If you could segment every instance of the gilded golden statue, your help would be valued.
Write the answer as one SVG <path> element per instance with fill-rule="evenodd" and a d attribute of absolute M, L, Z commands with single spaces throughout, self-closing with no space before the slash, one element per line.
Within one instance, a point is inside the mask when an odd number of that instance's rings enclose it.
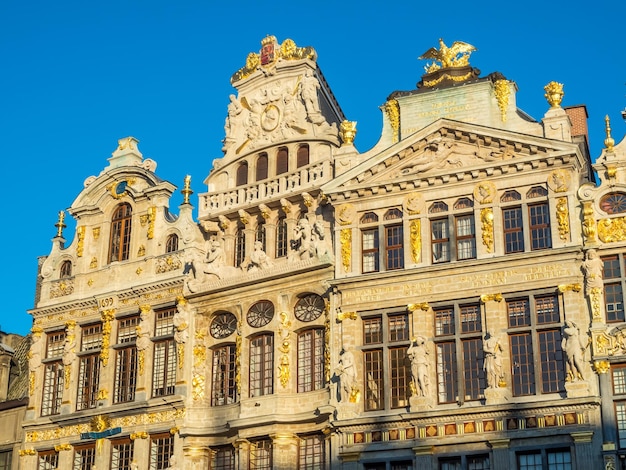
<path fill-rule="evenodd" d="M 439 42 L 439 49 L 432 47 L 419 57 L 419 59 L 424 60 L 431 60 L 440 62 L 441 68 L 460 67 L 469 65 L 469 56 L 471 52 L 476 51 L 475 47 L 467 43 L 459 41 L 455 41 L 449 48 L 440 37 Z M 433 64 L 431 67 L 435 66 L 437 70 L 440 67 Z M 434 71 L 429 69 L 429 72 Z"/>

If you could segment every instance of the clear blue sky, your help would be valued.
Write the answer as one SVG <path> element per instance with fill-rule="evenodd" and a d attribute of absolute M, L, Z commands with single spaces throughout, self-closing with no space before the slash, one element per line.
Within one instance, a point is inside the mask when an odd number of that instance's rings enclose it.
<path fill-rule="evenodd" d="M 329 2 L 138 0 L 95 2 L 90 1 L 2 0 L 0 4 L 0 137 L 0 173 L 4 179 L 5 221 L 1 234 L 4 253 L 1 266 L 4 292 L 0 326 L 4 331 L 26 334 L 32 325 L 27 310 L 33 308 L 38 257 L 49 254 L 58 212 L 69 207 L 82 189 L 85 178 L 101 173 L 121 137 L 136 136 L 143 155 L 157 161 L 157 175 L 181 187 L 185 174 L 192 175 L 193 198 L 207 189 L 202 183 L 210 170 L 212 158 L 220 157 L 231 75 L 242 66 L 249 51 L 259 52 L 261 39 L 271 33 L 281 42 L 290 37 L 299 46 L 313 46 L 318 54 L 318 62 L 348 119 L 358 121 L 356 147 L 365 152 L 378 140 L 381 124 L 380 106 L 392 91 L 414 89 L 426 64 L 417 58 L 441 38 L 449 45 L 458 39 L 476 46 L 470 62 L 485 75 L 497 70 L 518 84 L 517 106 L 539 121 L 548 108 L 542 87 L 552 80 L 564 83 L 564 106 L 585 104 L 588 108 L 592 157 L 600 156 L 604 134 L 604 115 L 611 116 L 613 136 L 618 143 L 626 132 L 620 113 L 626 106 L 626 51 L 624 37 L 625 2 L 602 0 L 583 4 L 563 1 L 487 2 L 445 2 L 389 1 Z M 181 199 L 179 191 L 169 207 L 177 214 Z M 74 236 L 71 224 L 64 233 L 69 245 Z"/>

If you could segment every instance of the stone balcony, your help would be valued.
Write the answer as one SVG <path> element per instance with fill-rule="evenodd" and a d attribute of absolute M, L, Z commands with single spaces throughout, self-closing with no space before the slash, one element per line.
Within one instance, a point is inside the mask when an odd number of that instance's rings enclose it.
<path fill-rule="evenodd" d="M 213 218 L 224 213 L 248 206 L 282 198 L 292 193 L 298 193 L 319 186 L 332 178 L 331 160 L 323 160 L 302 167 L 293 172 L 282 174 L 276 177 L 224 191 L 207 192 L 199 195 L 199 218 Z"/>

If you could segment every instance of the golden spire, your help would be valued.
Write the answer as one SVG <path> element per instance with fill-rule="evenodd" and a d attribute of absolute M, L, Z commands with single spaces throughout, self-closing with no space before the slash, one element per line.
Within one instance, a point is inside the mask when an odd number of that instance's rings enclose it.
<path fill-rule="evenodd" d="M 64 223 L 65 212 L 63 211 L 59 211 L 58 216 L 58 221 L 55 225 L 56 228 L 57 226 L 57 237 L 61 237 L 63 236 L 62 231 L 63 233 L 63 229 L 67 226 Z"/>
<path fill-rule="evenodd" d="M 604 141 L 605 147 L 608 151 L 612 151 L 614 146 L 614 140 L 611 136 L 610 118 L 607 114 L 605 117 L 605 127 L 606 137 Z"/>
<path fill-rule="evenodd" d="M 190 188 L 191 175 L 186 175 L 184 179 L 184 187 L 181 191 L 184 197 L 184 201 L 182 202 L 185 204 L 189 204 L 189 198 L 192 193 L 193 195 L 193 191 Z"/>

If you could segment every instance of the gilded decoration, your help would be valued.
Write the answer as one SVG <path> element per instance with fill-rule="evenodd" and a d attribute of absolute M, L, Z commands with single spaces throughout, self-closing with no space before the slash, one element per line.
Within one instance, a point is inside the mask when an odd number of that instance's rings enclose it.
<path fill-rule="evenodd" d="M 145 246 L 143 244 L 139 246 L 137 254 L 138 257 L 142 257 L 145 256 L 146 250 Z"/>
<path fill-rule="evenodd" d="M 602 374 L 607 373 L 610 369 L 610 365 L 609 361 L 605 360 L 597 360 L 599 361 L 595 361 L 593 365 L 594 369 L 598 374 Z"/>
<path fill-rule="evenodd" d="M 428 303 L 426 302 L 421 302 L 423 303 L 408 304 L 407 306 L 407 310 L 408 308 L 409 312 L 413 312 L 417 310 L 428 311 L 430 307 Z"/>
<path fill-rule="evenodd" d="M 567 202 L 567 197 L 562 197 L 557 200 L 556 208 L 556 212 L 558 224 L 559 235 L 562 240 L 567 241 L 569 238 L 570 229 L 569 218 L 569 214 Z"/>
<path fill-rule="evenodd" d="M 272 70 L 278 60 L 300 60 L 307 59 L 315 61 L 317 57 L 314 49 L 310 46 L 304 47 L 298 47 L 292 39 L 286 39 L 279 47 L 276 37 L 269 35 L 260 42 L 262 47 L 260 53 L 255 53 L 251 52 L 247 55 L 245 66 L 240 69 L 231 76 L 231 84 L 248 77 L 258 69 Z"/>
<path fill-rule="evenodd" d="M 583 207 L 583 234 L 586 243 L 592 243 L 596 242 L 597 229 L 596 224 L 594 217 L 594 209 L 593 211 L 592 201 L 582 201 Z"/>
<path fill-rule="evenodd" d="M 341 308 L 338 308 L 336 317 L 338 322 L 342 322 L 347 319 L 355 320 L 359 317 L 358 316 L 356 312 L 345 312 L 341 311 Z"/>
<path fill-rule="evenodd" d="M 183 190 L 182 188 L 181 192 L 183 195 L 183 203 L 185 204 L 189 204 L 189 199 L 191 195 L 193 192 L 190 188 L 191 176 L 187 174 L 184 178 L 184 183 Z"/>
<path fill-rule="evenodd" d="M 617 242 L 626 240 L 626 217 L 621 217 L 617 218 L 599 219 L 597 226 L 598 238 L 605 243 Z"/>
<path fill-rule="evenodd" d="M 59 211 L 58 216 L 58 221 L 55 225 L 56 228 L 57 226 L 57 237 L 62 237 L 63 235 L 62 233 L 64 228 L 66 227 L 66 224 L 64 223 L 65 213 L 64 211 Z"/>
<path fill-rule="evenodd" d="M 264 220 L 268 220 L 269 219 L 271 214 L 271 209 L 270 211 L 269 207 L 264 204 L 259 204 L 259 209 L 260 213 Z"/>
<path fill-rule="evenodd" d="M 493 219 L 494 221 L 493 209 L 490 207 L 481 209 L 480 215 L 481 213 L 481 226 L 482 240 L 483 244 L 486 248 L 488 253 L 492 253 L 494 249 L 494 234 Z"/>
<path fill-rule="evenodd" d="M 502 122 L 506 122 L 507 118 L 507 110 L 509 102 L 510 90 L 509 81 L 505 79 L 495 81 L 495 87 L 494 91 L 495 95 L 501 114 L 501 118 Z"/>
<path fill-rule="evenodd" d="M 77 239 L 78 237 L 77 247 L 77 257 L 82 257 L 84 250 L 84 245 L 85 233 L 86 229 L 85 226 L 80 226 L 76 228 L 77 234 Z"/>
<path fill-rule="evenodd" d="M 411 215 L 415 215 L 420 214 L 424 207 L 424 197 L 419 193 L 415 192 L 410 194 L 405 197 L 403 205 L 405 210 Z"/>
<path fill-rule="evenodd" d="M 129 436 L 131 440 L 142 439 L 147 439 L 148 437 L 148 432 L 146 431 L 140 431 L 132 433 Z"/>
<path fill-rule="evenodd" d="M 155 270 L 157 274 L 168 272 L 182 268 L 182 263 L 178 257 L 171 255 L 166 256 L 158 258 L 156 262 Z"/>
<path fill-rule="evenodd" d="M 100 235 L 101 229 L 100 227 L 96 227 L 92 228 L 92 235 L 94 240 L 98 240 Z"/>
<path fill-rule="evenodd" d="M 545 92 L 544 96 L 552 108 L 560 107 L 564 95 L 563 88 L 563 84 L 553 81 L 549 83 L 543 88 Z"/>
<path fill-rule="evenodd" d="M 102 341 L 100 357 L 102 362 L 102 365 L 106 367 L 108 363 L 109 355 L 109 351 L 111 335 L 112 328 L 111 323 L 114 318 L 115 310 L 111 309 L 112 310 L 105 310 L 101 312 L 102 326 Z"/>
<path fill-rule="evenodd" d="M 420 219 L 413 219 L 410 223 L 410 250 L 412 259 L 414 263 L 418 263 L 420 261 L 421 253 L 421 223 Z"/>
<path fill-rule="evenodd" d="M 611 136 L 610 118 L 607 114 L 605 117 L 605 131 L 606 137 L 604 141 L 605 147 L 607 151 L 613 151 L 614 145 L 614 140 Z"/>
<path fill-rule="evenodd" d="M 421 60 L 433 60 L 433 64 L 427 64 L 425 68 L 427 73 L 431 73 L 441 69 L 460 67 L 465 67 L 469 65 L 469 55 L 477 49 L 473 46 L 465 42 L 455 41 L 449 48 L 440 37 L 439 42 L 439 49 L 433 47 L 429 49 L 418 58 Z"/>
<path fill-rule="evenodd" d="M 480 299 L 481 303 L 486 303 L 490 301 L 500 302 L 504 299 L 501 293 L 496 293 L 494 294 L 481 294 Z"/>
<path fill-rule="evenodd" d="M 50 298 L 53 299 L 72 294 L 74 291 L 74 284 L 73 280 L 69 279 L 64 279 L 58 282 L 52 283 L 50 291 Z"/>
<path fill-rule="evenodd" d="M 29 456 L 33 456 L 37 455 L 37 451 L 35 449 L 31 448 L 27 449 L 20 449 L 19 451 L 19 455 L 20 457 Z"/>
<path fill-rule="evenodd" d="M 568 291 L 579 292 L 583 289 L 582 288 L 581 284 L 577 283 L 573 283 L 575 284 L 562 284 L 558 286 L 558 290 L 561 294 Z"/>
<path fill-rule="evenodd" d="M 206 358 L 206 348 L 204 343 L 205 335 L 203 332 L 197 331 L 195 337 L 196 340 L 193 349 L 193 359 L 192 386 L 192 397 L 194 401 L 197 401 L 203 399 L 205 395 L 205 375 L 204 377 Z"/>
<path fill-rule="evenodd" d="M 290 330 L 292 323 L 287 312 L 283 311 L 279 314 L 280 318 L 280 323 L 278 331 L 281 344 L 278 348 L 281 353 L 279 364 L 279 378 L 284 389 L 287 386 L 290 376 L 289 354 L 291 345 L 290 342 Z"/>
<path fill-rule="evenodd" d="M 95 256 L 91 258 L 90 265 L 90 269 L 96 269 L 98 265 L 97 259 Z"/>
<path fill-rule="evenodd" d="M 73 449 L 73 447 L 72 445 L 68 443 L 64 443 L 64 444 L 55 445 L 54 448 L 56 452 L 67 451 L 69 451 Z"/>
<path fill-rule="evenodd" d="M 71 374 L 71 367 L 76 358 L 76 342 L 75 333 L 76 321 L 70 320 L 65 323 L 65 331 L 66 333 L 64 345 L 64 350 L 62 359 L 64 374 L 65 389 L 69 389 Z"/>
<path fill-rule="evenodd" d="M 183 408 L 175 410 L 169 410 L 150 413 L 144 413 L 133 415 L 128 415 L 115 418 L 111 418 L 105 415 L 98 415 L 93 417 L 90 422 L 50 429 L 31 431 L 25 433 L 25 443 L 33 443 L 58 439 L 71 438 L 78 438 L 82 433 L 93 432 L 101 432 L 107 429 L 119 427 L 124 428 L 135 426 L 144 426 L 172 422 L 184 418 L 186 410 Z"/>
<path fill-rule="evenodd" d="M 342 141 L 342 145 L 353 145 L 354 140 L 356 135 L 356 127 L 357 121 L 351 121 L 345 120 L 341 122 L 339 129 L 339 134 Z"/>
<path fill-rule="evenodd" d="M 473 193 L 475 200 L 482 204 L 487 204 L 492 203 L 494 198 L 496 194 L 496 188 L 494 183 L 490 181 L 485 181 L 476 185 L 474 189 Z"/>
<path fill-rule="evenodd" d="M 156 216 L 156 207 L 153 206 L 148 209 L 148 220 L 149 226 L 148 224 L 147 238 L 151 240 L 154 236 L 154 231 Z"/>
<path fill-rule="evenodd" d="M 399 142 L 400 118 L 400 109 L 397 100 L 391 99 L 386 102 L 384 106 L 384 110 L 389 120 L 393 133 L 392 142 Z"/>
<path fill-rule="evenodd" d="M 555 192 L 565 192 L 570 189 L 571 181 L 570 174 L 567 170 L 561 169 L 556 169 L 551 172 L 547 180 L 547 184 L 550 189 Z"/>
<path fill-rule="evenodd" d="M 351 271 L 351 257 L 352 235 L 352 231 L 349 227 L 341 230 L 340 234 L 341 254 L 342 264 L 345 272 L 347 273 Z"/>

